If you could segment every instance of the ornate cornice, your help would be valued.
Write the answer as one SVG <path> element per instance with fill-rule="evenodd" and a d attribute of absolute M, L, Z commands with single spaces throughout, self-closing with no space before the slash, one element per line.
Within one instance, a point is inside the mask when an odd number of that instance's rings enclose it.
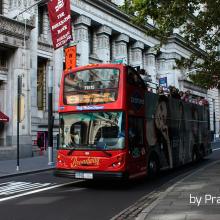
<path fill-rule="evenodd" d="M 116 42 L 120 42 L 123 41 L 127 43 L 129 42 L 129 36 L 125 34 L 121 34 L 117 37 Z"/>
<path fill-rule="evenodd" d="M 38 38 L 38 49 L 52 53 L 53 51 L 53 45 L 51 44 L 51 40 L 50 42 L 44 39 Z"/>
<path fill-rule="evenodd" d="M 22 39 L 23 39 L 25 34 L 26 38 L 27 39 L 28 39 L 30 35 L 31 30 L 35 27 L 27 24 L 26 25 L 26 33 L 25 30 L 25 24 L 21 22 L 5 17 L 1 15 L 0 16 L 0 33 L 6 34 L 10 36 L 16 37 Z"/>
<path fill-rule="evenodd" d="M 169 53 L 167 53 L 163 52 L 163 54 L 162 52 L 158 58 L 157 57 L 158 60 L 162 59 L 166 60 L 179 59 L 181 58 L 181 56 L 175 52 Z"/>
<path fill-rule="evenodd" d="M 144 53 L 147 55 L 155 55 L 153 56 L 157 55 L 157 52 L 155 48 L 151 47 Z"/>
<path fill-rule="evenodd" d="M 76 1 L 71 1 L 71 10 L 75 13 L 77 13 L 81 15 L 84 14 L 87 16 L 91 14 L 92 19 L 93 19 L 99 23 L 110 26 L 111 28 L 113 24 L 115 26 L 114 30 L 115 30 L 119 33 L 124 33 L 130 36 L 135 39 L 139 38 L 139 40 L 144 39 L 144 43 L 149 46 L 154 46 L 154 45 L 159 43 L 159 41 L 151 36 L 147 36 L 146 33 L 146 29 L 152 29 L 152 26 L 148 25 L 144 27 L 140 27 L 136 25 L 132 22 L 132 17 L 128 15 L 122 11 L 114 4 L 109 1 L 105 0 L 74 0 Z"/>
<path fill-rule="evenodd" d="M 88 17 L 83 15 L 79 15 L 81 16 L 78 16 L 75 22 L 75 25 L 82 25 L 91 26 L 91 19 Z"/>
<path fill-rule="evenodd" d="M 111 35 L 112 31 L 112 28 L 109 27 L 105 25 L 103 25 L 100 27 L 99 28 L 97 32 L 97 34 L 104 34 Z"/>
<path fill-rule="evenodd" d="M 175 34 L 171 35 L 168 39 L 168 43 L 174 43 L 181 46 L 182 48 L 187 49 L 185 50 L 192 52 L 190 53 L 195 53 L 200 54 L 205 56 L 206 52 L 205 54 L 205 51 L 200 48 L 196 47 L 192 44 L 191 43 L 187 43 L 185 39 L 181 36 L 178 34 Z"/>
<path fill-rule="evenodd" d="M 205 89 L 193 84 L 192 82 L 185 80 L 183 80 L 183 84 L 184 88 L 189 89 L 189 90 L 198 92 L 202 93 L 207 94 L 207 89 Z"/>
<path fill-rule="evenodd" d="M 132 46 L 131 48 L 134 49 L 139 48 L 140 49 L 144 49 L 144 43 L 140 41 L 136 41 Z"/>

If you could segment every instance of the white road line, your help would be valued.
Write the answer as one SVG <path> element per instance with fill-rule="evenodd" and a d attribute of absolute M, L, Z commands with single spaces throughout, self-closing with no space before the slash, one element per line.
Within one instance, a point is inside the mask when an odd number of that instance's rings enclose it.
<path fill-rule="evenodd" d="M 214 151 L 220 150 L 220 148 L 216 148 L 214 149 L 211 150 Z"/>
<path fill-rule="evenodd" d="M 39 189 L 23 193 L 16 195 L 3 198 L 0 199 L 0 203 L 1 202 L 13 199 L 24 196 L 33 194 L 49 190 L 57 188 L 64 186 L 67 186 L 72 184 L 75 183 L 83 182 L 83 180 L 80 180 L 76 181 L 63 184 L 56 185 L 48 187 L 41 189 Z"/>

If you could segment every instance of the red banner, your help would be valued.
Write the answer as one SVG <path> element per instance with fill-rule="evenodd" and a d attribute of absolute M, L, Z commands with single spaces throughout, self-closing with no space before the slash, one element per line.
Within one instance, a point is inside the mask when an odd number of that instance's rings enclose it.
<path fill-rule="evenodd" d="M 65 65 L 66 70 L 72 69 L 72 68 L 76 67 L 77 58 L 76 49 L 76 45 L 73 46 L 65 48 L 65 63 L 66 67 Z"/>
<path fill-rule="evenodd" d="M 50 26 L 53 44 L 54 49 L 56 49 L 64 45 L 72 39 L 71 17 L 70 12 L 70 0 L 50 0 L 48 3 L 48 9 L 50 22 Z"/>

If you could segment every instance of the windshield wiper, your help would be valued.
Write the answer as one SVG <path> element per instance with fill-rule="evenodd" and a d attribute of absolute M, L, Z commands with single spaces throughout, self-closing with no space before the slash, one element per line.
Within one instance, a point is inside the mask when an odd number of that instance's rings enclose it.
<path fill-rule="evenodd" d="M 72 154 L 75 150 L 75 148 L 72 148 L 72 150 L 71 148 L 67 154 L 68 156 L 72 155 Z"/>
<path fill-rule="evenodd" d="M 107 149 L 104 149 L 101 147 L 96 147 L 96 149 L 102 151 L 106 156 L 111 157 L 113 155 L 105 150 Z"/>
<path fill-rule="evenodd" d="M 112 154 L 103 149 L 98 149 L 106 155 L 106 156 L 111 157 L 112 155 Z"/>
<path fill-rule="evenodd" d="M 77 149 L 73 147 L 70 148 L 72 149 L 67 149 L 70 151 L 66 154 L 69 156 Z M 76 146 L 76 144 L 72 143 L 70 144 Z M 68 144 L 69 146 L 71 145 L 69 144 Z"/>
<path fill-rule="evenodd" d="M 103 149 L 100 150 L 105 154 L 107 155 L 105 156 L 111 157 L 112 155 L 112 154 Z"/>

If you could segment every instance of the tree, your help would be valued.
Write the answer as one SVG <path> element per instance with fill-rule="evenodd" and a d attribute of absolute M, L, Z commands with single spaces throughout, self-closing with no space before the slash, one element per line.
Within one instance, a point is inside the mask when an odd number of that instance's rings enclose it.
<path fill-rule="evenodd" d="M 205 88 L 211 88 L 216 87 L 220 88 L 220 12 L 220 0 L 125 0 L 125 4 L 122 7 L 123 10 L 133 16 L 135 23 L 141 26 L 147 25 L 150 18 L 154 24 L 154 28 L 147 29 L 147 34 L 159 38 L 161 45 L 166 43 L 175 29 L 180 30 L 179 35 L 184 38 L 187 45 L 195 51 L 189 59 L 183 58 L 181 60 L 177 60 L 177 67 L 181 67 L 193 69 L 197 69 L 197 74 L 191 74 L 190 77 L 193 81 L 195 83 Z"/>

